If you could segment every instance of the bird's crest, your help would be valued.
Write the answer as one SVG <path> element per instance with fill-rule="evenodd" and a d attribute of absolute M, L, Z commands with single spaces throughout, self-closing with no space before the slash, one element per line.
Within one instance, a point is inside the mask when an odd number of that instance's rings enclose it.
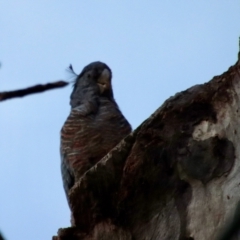
<path fill-rule="evenodd" d="M 73 86 L 74 87 L 76 83 L 76 78 L 77 80 L 78 75 L 74 70 L 72 66 L 72 64 L 70 64 L 68 68 L 67 67 L 66 71 L 68 75 L 68 80 L 69 78 L 70 82 L 74 83 Z"/>

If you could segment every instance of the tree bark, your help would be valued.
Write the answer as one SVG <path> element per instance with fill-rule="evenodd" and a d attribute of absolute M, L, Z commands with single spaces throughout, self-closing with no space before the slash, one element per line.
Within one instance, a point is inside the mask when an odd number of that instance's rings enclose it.
<path fill-rule="evenodd" d="M 207 83 L 194 86 L 170 98 L 149 118 L 143 123 L 82 177 L 71 190 L 69 194 L 71 207 L 76 226 L 58 230 L 58 236 L 52 238 L 57 240 L 74 239 L 95 240 L 99 239 L 146 240 L 154 239 L 169 240 L 215 240 L 220 231 L 232 214 L 240 197 L 240 129 L 240 65 L 237 63 L 221 75 L 215 77 Z"/>

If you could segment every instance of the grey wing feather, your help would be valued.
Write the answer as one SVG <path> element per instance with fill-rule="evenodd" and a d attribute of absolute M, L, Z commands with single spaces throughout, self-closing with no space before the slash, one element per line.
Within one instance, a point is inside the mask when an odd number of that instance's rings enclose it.
<path fill-rule="evenodd" d="M 67 200 L 68 198 L 68 193 L 71 188 L 74 184 L 75 180 L 74 179 L 74 175 L 70 168 L 69 167 L 67 163 L 66 159 L 64 159 L 64 154 L 61 154 L 61 171 L 63 182 L 63 186 L 66 194 Z"/>

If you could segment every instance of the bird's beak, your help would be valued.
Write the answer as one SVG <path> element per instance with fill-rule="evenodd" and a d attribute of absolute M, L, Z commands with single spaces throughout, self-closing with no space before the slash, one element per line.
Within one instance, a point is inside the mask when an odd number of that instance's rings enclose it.
<path fill-rule="evenodd" d="M 106 91 L 107 90 L 111 89 L 111 74 L 108 69 L 104 69 L 99 78 L 97 81 L 97 82 L 99 86 L 101 94 L 102 93 Z"/>

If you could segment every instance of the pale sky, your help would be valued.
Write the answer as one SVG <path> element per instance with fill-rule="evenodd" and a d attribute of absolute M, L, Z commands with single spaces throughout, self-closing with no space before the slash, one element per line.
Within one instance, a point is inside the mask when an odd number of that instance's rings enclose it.
<path fill-rule="evenodd" d="M 220 75 L 236 62 L 238 50 L 238 38 L 240 34 L 240 4 L 238 0 L 208 0 L 203 1 L 185 0 L 122 1 L 40 0 L 6 0 L 0 2 L 0 85 L 0 91 L 11 90 L 68 78 L 65 70 L 71 63 L 78 74 L 90 62 L 99 60 L 105 62 L 112 69 L 115 98 L 125 116 L 135 128 L 148 117 L 169 97 L 196 84 L 207 82 L 215 75 Z M 60 141 L 59 132 L 70 111 L 69 97 L 73 87 L 69 86 L 63 89 L 54 90 L 0 103 L 0 150 L 1 154 L 0 167 L 0 228 L 8 240 L 34 239 L 39 240 L 51 239 L 60 227 L 70 227 L 70 214 L 63 190 L 60 169 L 59 143 Z"/>

